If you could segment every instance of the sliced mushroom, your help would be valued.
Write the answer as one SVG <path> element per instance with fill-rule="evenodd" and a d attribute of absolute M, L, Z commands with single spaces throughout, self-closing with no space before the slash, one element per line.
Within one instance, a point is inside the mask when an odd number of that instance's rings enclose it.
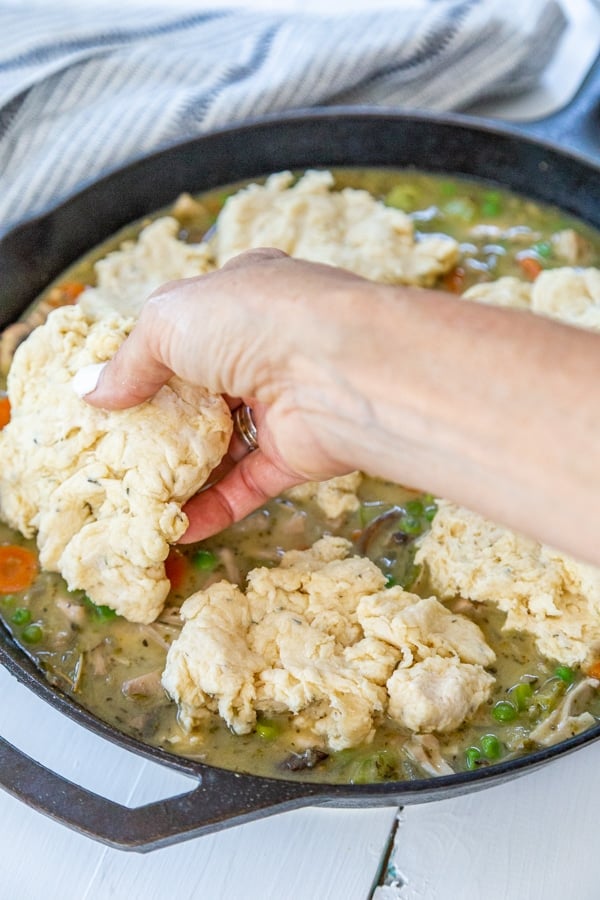
<path fill-rule="evenodd" d="M 299 771 L 313 768 L 328 758 L 329 754 L 325 751 L 318 747 L 309 747 L 301 753 L 290 753 L 282 763 L 282 767 L 291 771 Z"/>
<path fill-rule="evenodd" d="M 164 690 L 161 680 L 161 670 L 158 669 L 135 677 L 123 682 L 121 690 L 124 695 L 131 698 L 138 697 L 142 697 L 146 698 L 164 696 Z"/>

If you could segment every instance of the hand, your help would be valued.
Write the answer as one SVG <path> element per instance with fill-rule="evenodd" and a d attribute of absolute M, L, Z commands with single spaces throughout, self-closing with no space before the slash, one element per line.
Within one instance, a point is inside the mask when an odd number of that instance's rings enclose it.
<path fill-rule="evenodd" d="M 214 485 L 194 498 L 184 507 L 190 523 L 183 542 L 195 541 L 216 533 L 296 483 L 309 479 L 322 479 L 353 470 L 351 465 L 339 457 L 335 443 L 327 440 L 340 409 L 353 401 L 328 367 L 332 346 L 340 341 L 340 330 L 322 312 L 350 296 L 357 285 L 370 283 L 341 270 L 297 261 L 274 249 L 244 253 L 214 273 L 164 285 L 149 298 L 131 335 L 102 373 L 97 388 L 84 398 L 93 405 L 113 409 L 130 407 L 152 396 L 173 374 L 226 396 L 232 410 L 243 402 L 251 406 L 258 431 L 259 448 L 250 454 L 235 432 L 227 456 L 213 476 Z"/>
<path fill-rule="evenodd" d="M 254 409 L 260 448 L 249 454 L 238 439 L 233 439 L 223 478 L 186 504 L 190 524 L 185 541 L 205 538 L 248 514 L 270 497 L 303 480 L 324 479 L 356 469 L 456 501 L 496 521 L 599 565 L 600 505 L 590 501 L 600 494 L 600 419 L 597 415 L 597 386 L 600 382 L 599 335 L 530 313 L 469 302 L 438 292 L 370 282 L 343 270 L 288 258 L 276 250 L 244 253 L 214 273 L 165 285 L 150 297 L 131 335 L 103 371 L 97 390 L 85 397 L 93 404 L 113 409 L 131 406 L 153 395 L 173 374 L 227 396 L 232 406 L 244 402 Z"/>

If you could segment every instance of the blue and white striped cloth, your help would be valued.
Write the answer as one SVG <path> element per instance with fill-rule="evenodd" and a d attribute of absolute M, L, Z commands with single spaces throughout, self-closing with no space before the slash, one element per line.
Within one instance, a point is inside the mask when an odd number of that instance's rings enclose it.
<path fill-rule="evenodd" d="M 235 9 L 182 14 L 167 10 L 131 10 L 123 0 L 122 8 L 58 3 L 42 7 L 24 0 L 19 5 L 0 5 L 0 232 L 57 203 L 92 180 L 140 156 L 216 127 L 281 110 L 339 104 L 367 104 L 443 110 L 458 109 L 483 98 L 514 93 L 531 87 L 551 57 L 566 25 L 563 13 L 556 0 L 398 0 L 398 7 L 337 16 L 264 13 Z"/>

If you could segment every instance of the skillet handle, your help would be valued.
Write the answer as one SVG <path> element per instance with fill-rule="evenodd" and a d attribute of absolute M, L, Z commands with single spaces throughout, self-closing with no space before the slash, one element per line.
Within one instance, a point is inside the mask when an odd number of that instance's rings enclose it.
<path fill-rule="evenodd" d="M 562 108 L 545 118 L 512 125 L 527 136 L 551 142 L 576 151 L 579 155 L 584 155 L 597 164 L 600 159 L 600 54 L 591 67 L 573 99 Z"/>
<path fill-rule="evenodd" d="M 256 779 L 223 770 L 206 769 L 199 778 L 198 785 L 190 792 L 134 808 L 124 806 L 78 786 L 41 765 L 0 736 L 0 786 L 29 806 L 59 822 L 103 843 L 118 849 L 145 852 L 215 831 L 253 819 L 319 802 L 318 789 L 315 785 Z"/>

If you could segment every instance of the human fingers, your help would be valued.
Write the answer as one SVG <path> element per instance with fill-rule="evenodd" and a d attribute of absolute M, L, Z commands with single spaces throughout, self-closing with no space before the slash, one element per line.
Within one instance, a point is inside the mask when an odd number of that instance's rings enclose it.
<path fill-rule="evenodd" d="M 240 433 L 235 424 L 235 417 L 234 420 L 234 426 L 227 452 L 219 464 L 211 473 L 207 482 L 207 486 L 219 481 L 225 477 L 243 457 L 247 455 L 249 451 L 249 446 L 247 440 Z M 242 404 L 241 400 L 223 396 L 233 414 Z M 254 421 L 263 417 L 263 408 L 260 404 L 256 404 L 252 416 Z"/>
<path fill-rule="evenodd" d="M 291 471 L 274 463 L 275 462 L 259 449 L 246 455 L 219 481 L 211 487 L 195 496 L 185 505 L 184 510 L 189 520 L 189 527 L 181 539 L 181 543 L 190 543 L 205 539 L 219 532 L 248 515 L 272 498 L 303 480 Z"/>
<path fill-rule="evenodd" d="M 151 355 L 138 334 L 130 343 L 126 341 L 111 361 L 100 365 L 91 365 L 79 371 L 75 377 L 75 389 L 89 404 L 105 409 L 123 409 L 137 405 L 152 396 L 172 377 L 173 373 L 171 369 Z"/>

